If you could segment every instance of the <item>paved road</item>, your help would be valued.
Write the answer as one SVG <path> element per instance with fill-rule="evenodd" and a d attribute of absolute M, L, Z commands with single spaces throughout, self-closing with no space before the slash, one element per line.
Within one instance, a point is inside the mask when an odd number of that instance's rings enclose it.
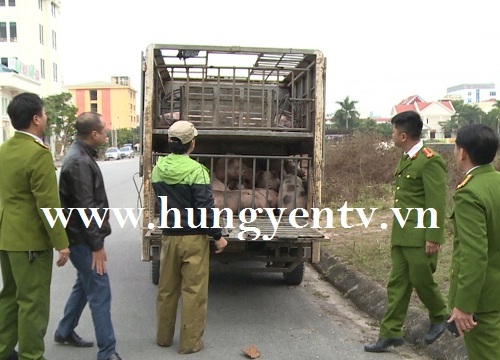
<path fill-rule="evenodd" d="M 355 309 L 311 268 L 307 268 L 305 280 L 302 285 L 295 287 L 284 286 L 281 274 L 261 274 L 235 273 L 214 264 L 211 271 L 208 318 L 204 339 L 205 347 L 200 353 L 189 355 L 189 359 L 245 359 L 240 349 L 253 344 L 262 352 L 261 359 L 283 360 L 294 359 L 337 359 L 341 360 L 388 359 L 429 359 L 413 352 L 411 348 L 405 346 L 390 354 L 369 354 L 362 350 L 363 344 L 377 336 L 377 332 L 371 325 L 373 321 Z M 125 360 L 150 360 L 186 357 L 177 354 L 178 332 L 172 348 L 161 348 L 155 345 L 155 307 L 156 287 L 150 282 L 150 264 L 140 262 L 140 243 L 139 230 L 129 225 L 122 230 L 114 220 L 112 234 L 107 240 L 108 268 L 112 285 L 113 296 L 112 313 L 118 343 L 117 350 Z M 57 323 L 61 316 L 64 304 L 74 282 L 75 272 L 69 263 L 65 268 L 54 268 L 52 289 L 51 317 L 46 338 L 46 357 L 50 360 L 68 359 L 72 360 L 95 359 L 96 348 L 78 349 L 54 344 L 52 339 Z M 100 163 L 104 176 L 111 207 L 137 207 L 137 194 L 132 178 L 138 167 L 138 158 Z M 86 307 L 77 330 L 80 335 L 88 339 L 94 337 L 90 314 Z"/>

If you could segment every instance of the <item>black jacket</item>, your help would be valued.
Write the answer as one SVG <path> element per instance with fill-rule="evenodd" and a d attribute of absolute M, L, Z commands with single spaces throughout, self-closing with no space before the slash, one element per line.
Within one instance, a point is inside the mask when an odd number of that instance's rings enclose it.
<path fill-rule="evenodd" d="M 101 226 L 93 219 L 87 228 L 78 211 L 73 209 L 66 229 L 70 243 L 72 245 L 84 242 L 88 244 L 95 251 L 104 247 L 104 238 L 111 233 L 111 228 L 109 222 L 109 210 L 105 213 L 105 209 L 109 208 L 102 175 L 99 167 L 95 160 L 95 150 L 77 138 L 70 147 L 65 157 L 61 171 L 59 185 L 59 192 L 62 206 L 67 217 L 71 208 L 84 208 L 89 220 L 91 216 L 90 208 L 98 208 L 99 215 L 104 218 Z"/>

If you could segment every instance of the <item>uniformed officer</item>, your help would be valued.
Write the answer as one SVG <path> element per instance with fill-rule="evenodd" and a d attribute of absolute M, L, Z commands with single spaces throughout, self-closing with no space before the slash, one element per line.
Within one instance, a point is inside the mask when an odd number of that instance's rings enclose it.
<path fill-rule="evenodd" d="M 433 277 L 437 264 L 438 252 L 445 239 L 444 228 L 446 197 L 446 175 L 445 164 L 441 156 L 428 148 L 424 147 L 420 138 L 423 125 L 420 115 L 412 110 L 395 115 L 392 120 L 393 128 L 392 138 L 396 146 L 402 148 L 404 153 L 395 170 L 396 186 L 394 207 L 400 209 L 401 218 L 394 217 L 391 238 L 391 249 L 392 269 L 387 287 L 388 297 L 387 311 L 381 323 L 379 339 L 375 344 L 365 345 L 364 350 L 370 352 L 384 352 L 391 346 L 398 346 L 404 343 L 402 329 L 413 289 L 417 290 L 417 294 L 428 310 L 431 326 L 424 340 L 429 344 L 435 341 L 444 331 L 448 317 L 448 308 Z M 405 223 L 400 223 L 402 219 L 406 219 Z"/>
<path fill-rule="evenodd" d="M 45 132 L 47 120 L 42 100 L 36 94 L 22 93 L 13 98 L 6 110 L 17 133 L 0 147 L 0 263 L 4 287 L 0 293 L 0 359 L 17 359 L 14 349 L 18 343 L 19 359 L 43 359 L 44 349 L 44 340 L 49 318 L 50 289 L 53 259 L 53 247 L 59 250 L 58 266 L 64 265 L 69 257 L 68 241 L 65 230 L 60 222 L 51 227 L 40 208 L 59 208 L 60 204 L 55 169 L 51 153 L 41 140 Z"/>
<path fill-rule="evenodd" d="M 464 338 L 470 360 L 500 360 L 500 188 L 500 175 L 491 163 L 496 155 L 499 143 L 494 131 L 488 126 L 480 124 L 472 124 L 459 129 L 456 139 L 455 156 L 459 168 L 465 172 L 466 177 L 458 186 L 454 197 L 455 205 L 453 216 L 455 227 L 452 262 L 452 273 L 449 294 L 449 303 L 452 314 L 449 320 L 450 323 L 454 321 L 460 335 L 465 334 Z"/>

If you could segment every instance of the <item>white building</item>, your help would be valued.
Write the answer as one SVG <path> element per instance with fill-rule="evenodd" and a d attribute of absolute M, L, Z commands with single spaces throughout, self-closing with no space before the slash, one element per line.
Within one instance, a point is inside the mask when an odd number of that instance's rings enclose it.
<path fill-rule="evenodd" d="M 6 111 L 7 105 L 14 96 L 23 92 L 33 92 L 42 97 L 62 92 L 62 84 L 59 72 L 58 36 L 59 32 L 59 19 L 60 0 L 0 0 L 0 96 L 1 100 L 0 117 L 1 123 L 0 144 L 13 134 L 13 129 Z"/>
<path fill-rule="evenodd" d="M 448 137 L 452 134 L 445 134 L 441 124 L 450 120 L 452 116 L 456 113 L 453 105 L 450 100 L 439 100 L 431 102 L 427 102 L 417 95 L 412 95 L 393 107 L 391 113 L 391 117 L 392 117 L 399 113 L 407 111 L 414 111 L 420 114 L 423 122 L 422 137 L 424 139 L 439 139 Z"/>
<path fill-rule="evenodd" d="M 484 84 L 463 84 L 447 88 L 447 95 L 458 95 L 463 100 L 465 104 L 469 104 L 478 103 L 484 101 L 492 100 L 496 100 L 496 91 L 494 83 L 488 83 Z"/>

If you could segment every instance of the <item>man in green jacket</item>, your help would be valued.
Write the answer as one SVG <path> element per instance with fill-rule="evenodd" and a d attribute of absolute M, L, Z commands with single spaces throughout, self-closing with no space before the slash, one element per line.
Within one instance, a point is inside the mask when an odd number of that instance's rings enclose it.
<path fill-rule="evenodd" d="M 500 175 L 491 163 L 497 153 L 499 142 L 494 132 L 490 127 L 480 124 L 473 124 L 462 127 L 457 133 L 455 149 L 455 158 L 460 169 L 464 171 L 466 177 L 458 186 L 454 197 L 455 205 L 453 216 L 455 225 L 452 262 L 452 270 L 449 294 L 449 303 L 452 314 L 448 322 L 455 322 L 459 335 L 463 335 L 470 360 L 500 360 L 500 191 Z"/>
<path fill-rule="evenodd" d="M 223 237 L 221 228 L 214 227 L 213 209 L 214 205 L 210 185 L 210 176 L 206 167 L 189 157 L 195 147 L 197 132 L 193 124 L 187 121 L 177 121 L 168 129 L 168 142 L 171 153 L 166 157 L 161 157 L 153 169 L 151 180 L 157 196 L 161 196 L 160 210 L 165 216 L 166 223 L 160 224 L 163 233 L 160 260 L 160 276 L 158 286 L 157 307 L 157 342 L 159 346 L 170 347 L 173 341 L 179 297 L 182 297 L 182 304 L 179 349 L 179 353 L 184 354 L 194 353 L 202 350 L 207 308 L 209 272 L 209 235 L 215 240 L 216 253 L 220 253 L 227 245 L 227 240 Z M 206 220 L 207 228 L 196 225 Z"/>
<path fill-rule="evenodd" d="M 44 349 L 44 336 L 48 325 L 50 304 L 50 289 L 53 259 L 53 247 L 60 251 L 57 266 L 63 266 L 69 258 L 69 245 L 65 230 L 59 221 L 51 227 L 41 208 L 59 208 L 60 204 L 55 169 L 51 153 L 41 140 L 46 128 L 47 120 L 42 100 L 35 94 L 23 93 L 14 97 L 8 106 L 7 111 L 16 133 L 0 147 L 0 264 L 3 281 L 3 287 L 0 293 L 0 359 L 43 359 Z M 13 350 L 18 343 L 19 356 Z"/>
<path fill-rule="evenodd" d="M 395 171 L 395 189 L 394 212 L 400 211 L 399 216 L 394 216 L 391 239 L 391 249 L 392 269 L 387 287 L 388 297 L 387 310 L 380 327 L 380 337 L 376 343 L 364 346 L 364 350 L 370 352 L 385 352 L 389 346 L 398 346 L 404 343 L 402 330 L 413 288 L 429 312 L 431 326 L 425 337 L 426 344 L 433 343 L 445 330 L 448 317 L 448 310 L 439 288 L 433 277 L 437 264 L 438 252 L 445 239 L 444 228 L 446 197 L 446 176 L 445 163 L 440 155 L 425 147 L 420 139 L 423 123 L 419 114 L 413 111 L 407 111 L 396 115 L 392 120 L 393 128 L 392 138 L 396 146 L 402 149 L 404 153 Z"/>

